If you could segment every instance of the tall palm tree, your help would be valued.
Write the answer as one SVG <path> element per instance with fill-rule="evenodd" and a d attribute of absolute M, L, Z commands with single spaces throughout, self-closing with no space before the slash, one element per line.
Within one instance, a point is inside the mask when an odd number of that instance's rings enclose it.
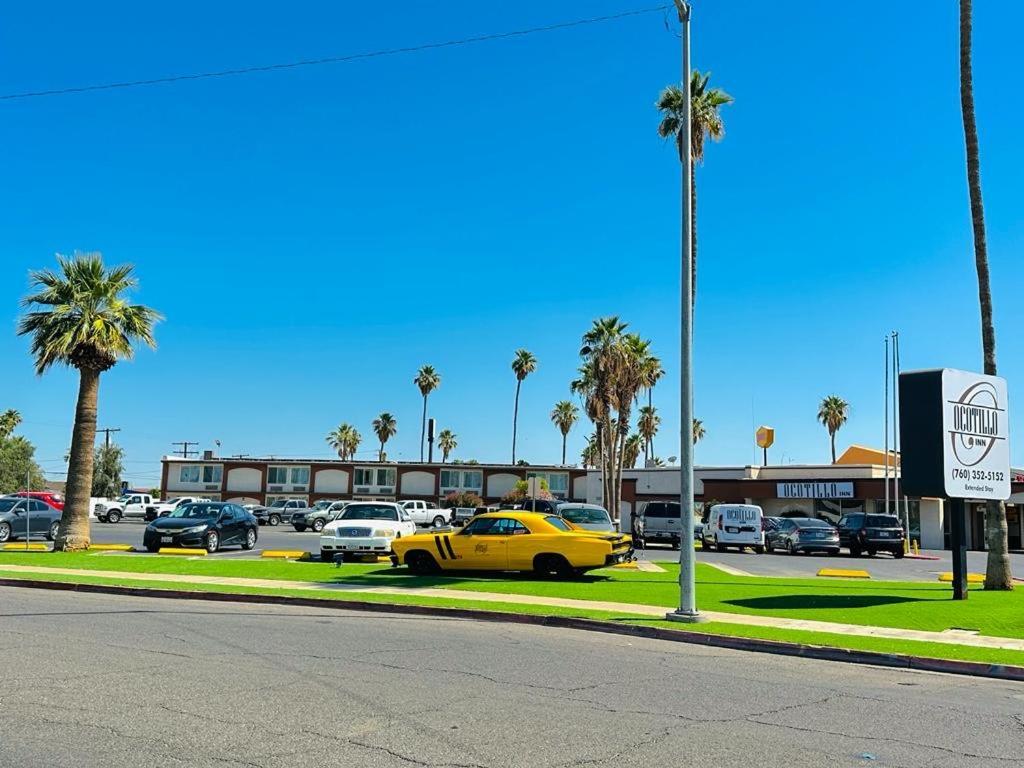
<path fill-rule="evenodd" d="M 447 462 L 450 453 L 456 449 L 458 444 L 457 439 L 457 435 L 449 429 L 445 429 L 441 431 L 438 440 L 438 446 L 442 453 L 442 463 Z"/>
<path fill-rule="evenodd" d="M 377 437 L 380 442 L 379 461 L 382 462 L 385 460 L 385 445 L 387 441 L 397 433 L 397 422 L 393 415 L 388 412 L 383 412 L 373 421 L 372 426 Z"/>
<path fill-rule="evenodd" d="M 36 370 L 40 375 L 57 363 L 78 369 L 79 387 L 67 478 L 66 502 L 54 548 L 65 552 L 89 548 L 89 500 L 91 491 L 100 375 L 121 360 L 133 357 L 135 345 L 141 343 L 155 348 L 153 327 L 162 317 L 148 306 L 129 303 L 126 293 L 137 286 L 131 264 L 106 268 L 99 253 L 76 254 L 70 257 L 58 255 L 59 271 L 42 270 L 31 273 L 33 292 L 22 299 L 22 306 L 29 309 L 19 321 L 17 334 L 31 336 Z"/>
<path fill-rule="evenodd" d="M 427 417 L 427 401 L 430 394 L 437 389 L 441 382 L 441 377 L 431 365 L 424 365 L 419 370 L 417 375 L 414 379 L 414 383 L 418 387 L 423 399 L 423 411 L 421 431 L 420 462 L 424 461 L 424 447 L 426 431 Z"/>
<path fill-rule="evenodd" d="M 689 170 L 691 179 L 691 220 L 692 290 L 695 304 L 697 280 L 697 192 L 695 170 L 697 164 L 703 163 L 705 138 L 720 141 L 724 136 L 725 130 L 720 111 L 723 106 L 733 102 L 733 98 L 721 89 L 708 87 L 710 72 L 703 74 L 694 69 L 691 74 L 691 165 Z M 684 106 L 685 98 L 681 88 L 672 84 L 660 94 L 656 107 L 663 114 L 657 133 L 663 138 L 675 137 L 681 161 L 683 152 Z"/>
<path fill-rule="evenodd" d="M 516 447 L 518 408 L 521 385 L 527 376 L 536 370 L 537 364 L 536 357 L 525 349 L 518 349 L 511 365 L 517 380 L 514 409 L 512 455 L 512 464 L 516 464 Z"/>
<path fill-rule="evenodd" d="M 623 455 L 623 463 L 626 468 L 635 468 L 641 452 L 644 443 L 642 436 L 638 433 L 634 433 L 627 438 L 624 444 Z"/>
<path fill-rule="evenodd" d="M 597 467 L 600 459 L 600 449 L 596 431 L 588 437 L 587 443 L 581 454 L 581 463 L 584 468 L 592 467 Z"/>
<path fill-rule="evenodd" d="M 0 439 L 10 436 L 21 422 L 21 416 L 19 412 L 13 409 L 9 409 L 0 414 Z"/>
<path fill-rule="evenodd" d="M 334 430 L 327 435 L 325 439 L 332 448 L 337 451 L 339 457 L 344 461 L 350 458 L 348 449 L 351 442 L 351 435 L 353 428 L 349 423 L 342 423 Z"/>
<path fill-rule="evenodd" d="M 562 465 L 566 464 L 566 458 L 567 436 L 579 418 L 579 411 L 576 405 L 570 400 L 563 400 L 556 403 L 550 415 L 551 420 L 560 431 L 563 439 L 562 452 Z"/>
<path fill-rule="evenodd" d="M 835 436 L 837 432 L 848 420 L 849 404 L 836 394 L 824 397 L 820 404 L 817 419 L 828 431 L 830 437 L 832 462 L 834 464 L 836 460 Z"/>
<path fill-rule="evenodd" d="M 980 308 L 984 372 L 988 375 L 997 375 L 996 346 L 980 172 L 980 157 L 973 92 L 972 51 L 972 0 L 960 0 L 960 90 L 962 117 L 965 140 L 967 174 Z M 1000 501 L 987 501 L 985 513 L 987 558 L 985 589 L 1008 590 L 1014 588 L 1008 553 L 1008 537 L 1005 504 Z"/>
<path fill-rule="evenodd" d="M 694 417 L 692 427 L 693 444 L 695 445 L 705 437 L 706 431 L 702 421 Z"/>
<path fill-rule="evenodd" d="M 656 434 L 660 425 L 660 417 L 657 412 L 656 408 L 651 405 L 640 407 L 638 418 L 638 431 L 644 440 L 645 455 L 645 459 L 653 458 L 653 438 Z"/>
<path fill-rule="evenodd" d="M 357 451 L 362 440 L 361 435 L 357 429 L 353 427 L 349 427 L 345 437 L 344 448 L 346 452 L 348 460 L 354 460 Z"/>

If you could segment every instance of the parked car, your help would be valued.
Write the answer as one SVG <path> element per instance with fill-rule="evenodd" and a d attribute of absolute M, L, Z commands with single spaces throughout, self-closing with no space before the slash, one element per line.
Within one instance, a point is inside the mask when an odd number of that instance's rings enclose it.
<path fill-rule="evenodd" d="M 409 513 L 410 517 L 416 525 L 430 526 L 438 528 L 448 524 L 450 515 L 443 509 L 439 508 L 437 504 L 421 500 L 408 500 L 401 503 L 404 509 Z"/>
<path fill-rule="evenodd" d="M 51 541 L 55 539 L 62 512 L 41 500 L 22 496 L 7 496 L 0 499 L 0 544 L 33 535 L 43 535 Z"/>
<path fill-rule="evenodd" d="M 449 524 L 453 526 L 463 526 L 476 515 L 485 513 L 493 510 L 488 507 L 479 507 L 475 508 L 469 507 L 453 507 L 448 510 L 449 518 Z"/>
<path fill-rule="evenodd" d="M 661 501 L 652 501 L 643 506 L 633 515 L 631 531 L 633 541 L 639 543 L 643 547 L 650 543 L 669 543 L 674 550 L 679 548 L 684 529 L 681 523 L 681 506 L 679 502 Z"/>
<path fill-rule="evenodd" d="M 839 534 L 835 527 L 826 521 L 812 518 L 786 518 L 778 520 L 774 528 L 765 531 L 765 548 L 770 553 L 779 548 L 792 555 L 802 552 L 822 551 L 831 554 L 837 554 L 839 550 Z"/>
<path fill-rule="evenodd" d="M 154 500 L 151 495 L 139 493 L 128 493 L 113 501 L 104 501 L 96 504 L 95 513 L 98 520 L 105 523 L 116 523 L 125 518 L 145 519 L 146 507 L 152 505 Z"/>
<path fill-rule="evenodd" d="M 520 511 L 500 511 L 477 516 L 457 533 L 421 533 L 393 541 L 393 565 L 406 565 L 415 573 L 429 573 L 445 570 L 530 571 L 546 576 L 551 574 L 567 577 L 627 560 L 632 557 L 631 537 L 617 533 L 583 531 L 575 528 L 563 518 L 551 514 Z"/>
<path fill-rule="evenodd" d="M 759 554 L 764 553 L 764 533 L 762 529 L 763 512 L 760 506 L 743 504 L 718 504 L 711 507 L 703 526 L 701 544 L 704 550 L 714 549 L 720 552 L 732 547 L 742 550 L 749 547 Z"/>
<path fill-rule="evenodd" d="M 282 499 L 274 500 L 269 506 L 256 506 L 251 511 L 259 523 L 274 526 L 278 525 L 284 520 L 289 522 L 296 511 L 308 509 L 309 504 L 303 499 Z"/>
<path fill-rule="evenodd" d="M 149 521 L 155 520 L 158 517 L 166 515 L 183 504 L 199 502 L 210 501 L 210 499 L 202 497 L 184 496 L 172 498 L 166 501 L 155 501 L 151 504 L 145 507 L 144 520 Z"/>
<path fill-rule="evenodd" d="M 516 504 L 516 510 L 535 512 L 542 512 L 548 514 L 557 514 L 557 510 L 559 502 L 557 500 L 539 499 L 523 499 Z"/>
<path fill-rule="evenodd" d="M 860 556 L 862 552 L 867 552 L 869 556 L 874 556 L 877 552 L 888 551 L 897 559 L 904 557 L 904 532 L 900 521 L 896 516 L 883 514 L 849 513 L 840 518 L 837 526 L 840 546 L 847 547 L 853 557 Z"/>
<path fill-rule="evenodd" d="M 10 494 L 10 496 L 20 496 L 37 499 L 60 511 L 64 508 L 65 501 L 62 495 L 53 491 L 45 490 L 47 491 L 20 491 Z"/>
<path fill-rule="evenodd" d="M 614 532 L 616 529 L 607 510 L 599 505 L 570 502 L 559 505 L 557 509 L 558 515 L 572 523 L 575 527 L 586 530 L 606 532 Z"/>
<path fill-rule="evenodd" d="M 258 524 L 255 518 L 239 504 L 221 502 L 195 502 L 179 506 L 167 515 L 160 517 L 148 524 L 144 532 L 143 546 L 152 553 L 164 547 L 202 548 L 212 553 L 224 546 L 238 545 L 247 550 L 254 549 L 258 539 Z"/>
<path fill-rule="evenodd" d="M 338 500 L 322 500 L 317 502 L 309 510 L 301 509 L 292 514 L 290 522 L 296 531 L 303 532 L 310 528 L 319 533 L 327 523 L 335 520 L 338 516 L 350 502 Z"/>
<path fill-rule="evenodd" d="M 320 543 L 322 561 L 330 561 L 339 554 L 346 558 L 357 556 L 390 554 L 393 541 L 404 536 L 410 536 L 416 533 L 416 525 L 402 506 L 393 502 L 351 502 L 337 519 L 327 524 L 321 532 Z"/>

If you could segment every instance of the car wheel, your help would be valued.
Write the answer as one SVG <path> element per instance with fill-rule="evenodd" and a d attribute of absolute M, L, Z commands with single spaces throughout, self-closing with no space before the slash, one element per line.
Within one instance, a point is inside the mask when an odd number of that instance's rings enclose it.
<path fill-rule="evenodd" d="M 715 543 L 715 548 L 717 552 L 725 552 L 726 548 L 723 544 L 719 543 L 716 538 Z"/>
<path fill-rule="evenodd" d="M 158 552 L 159 550 L 159 546 L 157 545 L 147 545 L 146 548 L 148 552 L 154 554 Z"/>
<path fill-rule="evenodd" d="M 251 550 L 255 548 L 257 541 L 257 535 L 256 530 L 251 528 L 247 530 L 245 540 L 243 544 L 243 549 L 247 550 Z"/>
<path fill-rule="evenodd" d="M 414 551 L 407 554 L 406 559 L 406 563 L 410 571 L 417 575 L 427 575 L 437 573 L 440 569 L 435 559 L 430 553 L 422 551 Z"/>
<path fill-rule="evenodd" d="M 873 558 L 874 557 L 875 557 L 877 553 L 876 550 L 870 549 L 867 552 L 868 556 Z"/>
<path fill-rule="evenodd" d="M 325 521 L 321 519 L 318 519 L 313 521 L 312 527 L 315 532 L 321 532 L 325 525 Z M 303 531 L 305 528 L 303 526 Z"/>
<path fill-rule="evenodd" d="M 680 542 L 678 541 L 674 541 L 670 542 L 670 548 L 673 550 L 679 550 L 680 548 Z"/>
<path fill-rule="evenodd" d="M 534 560 L 534 570 L 537 575 L 543 577 L 554 575 L 560 578 L 566 578 L 572 575 L 573 569 L 563 556 L 552 554 L 545 554 L 537 556 Z"/>
<path fill-rule="evenodd" d="M 47 533 L 47 539 L 51 541 L 55 541 L 59 530 L 60 521 L 54 521 L 51 525 Z"/>
<path fill-rule="evenodd" d="M 205 536 L 204 546 L 208 553 L 214 553 L 218 551 L 220 544 L 219 536 L 216 531 L 211 531 Z"/>
<path fill-rule="evenodd" d="M 114 524 L 118 523 L 121 518 L 121 515 L 117 510 L 113 510 L 107 513 L 107 522 Z"/>
<path fill-rule="evenodd" d="M 444 526 L 446 522 L 443 516 L 439 515 L 433 518 L 432 523 L 432 527 L 436 528 L 440 528 Z"/>
<path fill-rule="evenodd" d="M 861 549 L 857 547 L 852 547 L 851 545 L 850 549 L 850 553 L 852 557 L 860 557 L 861 553 Z"/>
<path fill-rule="evenodd" d="M 770 540 L 766 538 L 765 545 L 765 551 L 769 554 L 773 554 L 775 550 L 774 551 L 774 546 Z"/>
<path fill-rule="evenodd" d="M 320 557 L 322 562 L 334 562 L 334 558 L 335 552 L 326 550 L 321 550 Z"/>
<path fill-rule="evenodd" d="M 293 525 L 294 530 L 297 532 L 303 532 L 306 530 L 306 526 L 302 525 Z"/>
<path fill-rule="evenodd" d="M 5 522 L 0 524 L 0 543 L 9 541 L 11 536 L 11 526 Z"/>
<path fill-rule="evenodd" d="M 269 517 L 268 523 L 272 526 L 278 526 L 281 520 L 279 515 L 273 514 Z"/>
<path fill-rule="evenodd" d="M 895 559 L 901 559 L 903 558 L 905 553 L 902 548 L 897 550 L 894 550 L 892 554 Z"/>
<path fill-rule="evenodd" d="M 759 554 L 764 554 L 765 550 L 765 546 L 755 546 L 754 549 L 755 553 L 761 555 Z"/>
<path fill-rule="evenodd" d="M 797 552 L 792 541 L 788 540 L 785 547 L 787 554 L 792 556 L 797 554 Z"/>

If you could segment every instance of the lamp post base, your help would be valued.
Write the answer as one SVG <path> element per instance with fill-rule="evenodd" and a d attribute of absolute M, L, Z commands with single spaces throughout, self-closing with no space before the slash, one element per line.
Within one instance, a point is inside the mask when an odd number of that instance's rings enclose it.
<path fill-rule="evenodd" d="M 692 612 L 674 611 L 666 614 L 666 620 L 684 623 L 706 623 L 708 619 L 697 611 Z"/>

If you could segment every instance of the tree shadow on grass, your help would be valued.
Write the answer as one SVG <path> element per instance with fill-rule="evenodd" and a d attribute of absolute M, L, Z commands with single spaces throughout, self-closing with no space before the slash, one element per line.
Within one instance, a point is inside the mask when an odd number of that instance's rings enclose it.
<path fill-rule="evenodd" d="M 724 600 L 724 604 L 752 610 L 793 610 L 816 609 L 836 609 L 840 610 L 866 608 L 913 602 L 930 602 L 926 599 L 905 596 L 876 594 L 825 595 L 818 594 L 793 594 Z"/>

